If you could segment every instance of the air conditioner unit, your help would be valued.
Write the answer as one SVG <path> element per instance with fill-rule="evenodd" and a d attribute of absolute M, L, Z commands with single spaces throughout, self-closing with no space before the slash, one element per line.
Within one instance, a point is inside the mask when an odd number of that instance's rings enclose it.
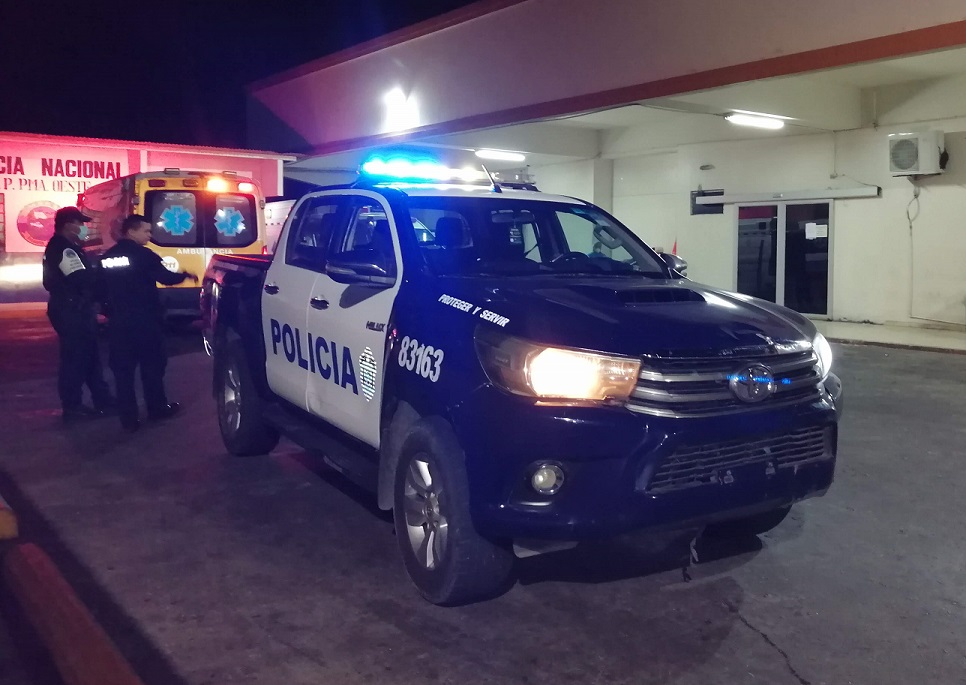
<path fill-rule="evenodd" d="M 916 133 L 904 133 L 890 134 L 888 138 L 889 144 L 889 157 L 890 173 L 895 176 L 940 174 L 943 170 L 940 160 L 944 145 L 944 135 L 942 131 L 928 131 Z"/>

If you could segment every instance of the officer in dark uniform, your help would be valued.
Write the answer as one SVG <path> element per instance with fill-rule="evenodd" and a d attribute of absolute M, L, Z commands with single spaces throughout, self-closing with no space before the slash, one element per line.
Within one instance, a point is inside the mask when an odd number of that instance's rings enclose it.
<path fill-rule="evenodd" d="M 43 261 L 43 286 L 50 293 L 47 314 L 59 338 L 60 353 L 58 387 L 65 422 L 101 416 L 113 409 L 115 402 L 104 379 L 98 350 L 96 308 L 97 275 L 94 266 L 84 253 L 80 238 L 84 223 L 92 219 L 75 207 L 66 207 L 56 211 L 54 234 L 46 246 Z M 94 408 L 82 404 L 82 393 L 85 383 L 89 388 Z"/>
<path fill-rule="evenodd" d="M 166 360 L 164 345 L 164 312 L 156 284 L 177 285 L 188 279 L 198 282 L 197 276 L 185 271 L 174 273 L 165 267 L 160 256 L 146 247 L 152 236 L 151 225 L 144 216 L 132 214 L 123 221 L 118 242 L 101 257 L 101 265 L 108 303 L 110 356 L 118 392 L 118 412 L 123 429 L 134 432 L 140 425 L 134 382 L 135 368 L 140 367 L 145 402 L 149 419 L 158 420 L 173 416 L 179 412 L 180 406 L 167 400 L 163 382 Z"/>

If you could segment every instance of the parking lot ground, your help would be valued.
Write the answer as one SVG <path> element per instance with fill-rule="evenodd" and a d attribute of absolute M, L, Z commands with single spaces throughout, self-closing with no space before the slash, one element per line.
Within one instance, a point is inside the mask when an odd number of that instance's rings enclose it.
<path fill-rule="evenodd" d="M 436 608 L 420 599 L 402 572 L 390 518 L 376 509 L 373 497 L 344 482 L 315 456 L 284 443 L 270 457 L 239 459 L 227 456 L 218 436 L 209 386 L 209 359 L 187 345 L 168 367 L 169 395 L 185 405 L 185 415 L 128 436 L 110 419 L 67 428 L 59 423 L 52 376 L 0 383 L 0 491 L 21 518 L 22 537 L 43 546 L 147 684 L 282 683 L 572 683 L 721 685 L 966 684 L 966 550 L 962 504 L 966 481 L 966 356 L 862 346 L 835 346 L 837 371 L 845 382 L 846 414 L 841 427 L 837 479 L 827 496 L 802 503 L 773 533 L 723 546 L 702 545 L 688 583 L 682 574 L 689 536 L 637 534 L 520 562 L 518 583 L 495 600 L 459 608 Z"/>

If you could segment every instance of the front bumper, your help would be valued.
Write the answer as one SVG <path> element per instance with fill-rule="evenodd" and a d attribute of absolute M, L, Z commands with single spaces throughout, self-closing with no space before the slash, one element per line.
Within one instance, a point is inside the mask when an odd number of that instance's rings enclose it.
<path fill-rule="evenodd" d="M 837 441 L 837 424 L 841 409 L 841 383 L 831 375 L 822 397 L 814 402 L 757 413 L 705 418 L 662 418 L 636 414 L 620 407 L 588 406 L 539 406 L 531 399 L 509 395 L 492 387 L 479 388 L 453 415 L 454 425 L 466 456 L 474 524 L 481 534 L 499 538 L 565 540 L 605 537 L 640 528 L 684 527 L 744 516 L 788 505 L 824 493 L 833 481 Z M 529 486 L 529 478 L 538 463 L 557 463 L 567 475 L 563 487 L 554 496 L 541 496 Z"/>

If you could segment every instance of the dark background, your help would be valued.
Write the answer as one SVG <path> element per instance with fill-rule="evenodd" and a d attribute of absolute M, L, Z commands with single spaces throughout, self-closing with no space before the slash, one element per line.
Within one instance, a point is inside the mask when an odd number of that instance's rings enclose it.
<path fill-rule="evenodd" d="M 245 84 L 469 4 L 469 0 L 348 0 L 343 2 L 298 0 L 267 2 L 252 0 L 162 0 L 153 3 L 136 0 L 0 0 L 0 130 L 172 143 L 236 147 L 245 147 Z"/>

